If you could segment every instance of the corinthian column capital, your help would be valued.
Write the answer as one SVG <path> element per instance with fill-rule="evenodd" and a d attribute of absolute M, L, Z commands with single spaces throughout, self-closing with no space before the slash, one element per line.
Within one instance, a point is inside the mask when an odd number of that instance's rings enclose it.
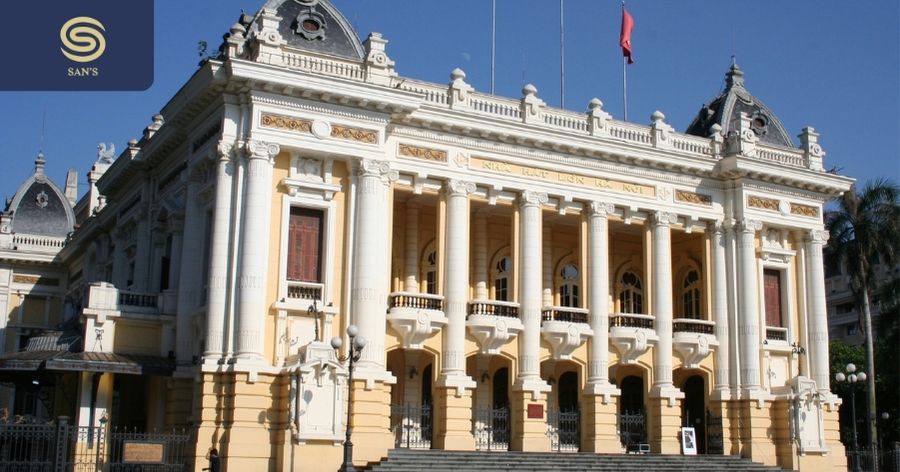
<path fill-rule="evenodd" d="M 654 213 L 652 220 L 655 225 L 659 225 L 666 226 L 674 224 L 677 222 L 677 215 L 673 213 L 662 211 L 658 211 Z"/>
<path fill-rule="evenodd" d="M 528 190 L 521 192 L 519 199 L 521 206 L 537 206 L 545 204 L 550 200 L 547 193 L 538 192 Z"/>
<path fill-rule="evenodd" d="M 601 201 L 591 201 L 588 207 L 588 211 L 590 215 L 594 215 L 602 217 L 605 217 L 615 212 L 615 205 L 612 203 Z"/>
<path fill-rule="evenodd" d="M 363 159 L 360 163 L 358 169 L 358 175 L 362 177 L 376 177 L 386 184 L 395 181 L 399 178 L 399 174 L 396 170 L 392 170 L 389 162 L 371 159 Z"/>
<path fill-rule="evenodd" d="M 245 150 L 249 159 L 260 159 L 273 160 L 276 155 L 280 152 L 280 148 L 279 144 L 255 140 L 248 140 L 245 145 Z"/>
<path fill-rule="evenodd" d="M 744 219 L 740 225 L 740 231 L 747 233 L 753 233 L 762 229 L 763 225 L 762 221 L 758 220 L 748 219 Z"/>
<path fill-rule="evenodd" d="M 807 236 L 807 241 L 817 244 L 826 244 L 830 237 L 829 231 L 825 230 L 811 230 Z"/>
<path fill-rule="evenodd" d="M 230 161 L 233 157 L 235 147 L 233 142 L 220 141 L 217 145 L 215 155 L 214 153 L 214 158 L 220 161 Z"/>
<path fill-rule="evenodd" d="M 466 197 L 475 192 L 476 188 L 475 183 L 456 179 L 451 179 L 445 183 L 445 190 L 448 196 L 459 196 Z"/>

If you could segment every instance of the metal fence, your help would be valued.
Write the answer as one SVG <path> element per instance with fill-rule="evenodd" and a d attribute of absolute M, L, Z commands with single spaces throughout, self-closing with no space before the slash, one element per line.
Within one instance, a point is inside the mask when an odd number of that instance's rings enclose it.
<path fill-rule="evenodd" d="M 474 412 L 473 433 L 475 437 L 476 447 L 477 450 L 493 451 L 505 451 L 509 450 L 510 433 L 510 411 L 508 407 L 500 407 L 498 408 L 476 408 Z"/>
<path fill-rule="evenodd" d="M 620 414 L 618 418 L 618 429 L 621 442 L 628 453 L 637 452 L 641 452 L 647 448 L 641 446 L 647 445 L 646 426 L 646 416 L 641 412 L 629 413 Z"/>
<path fill-rule="evenodd" d="M 574 410 L 548 410 L 548 432 L 551 442 L 551 449 L 558 452 L 578 452 L 580 448 L 580 411 L 576 409 Z"/>
<path fill-rule="evenodd" d="M 878 472 L 900 472 L 900 444 L 895 444 L 892 448 L 883 450 L 877 449 L 847 449 L 847 461 L 848 471 L 853 472 L 868 472 L 876 470 L 876 464 Z"/>
<path fill-rule="evenodd" d="M 391 430 L 395 438 L 395 447 L 414 449 L 430 449 L 432 434 L 432 409 L 430 405 L 414 406 L 408 405 L 391 405 Z"/>
<path fill-rule="evenodd" d="M 188 470 L 187 446 L 190 442 L 190 435 L 183 431 L 178 433 L 145 433 L 111 430 L 106 426 L 94 427 L 71 425 L 67 417 L 61 417 L 51 421 L 26 421 L 0 422 L 0 472 L 95 472 L 99 470 L 111 472 L 179 472 Z"/>

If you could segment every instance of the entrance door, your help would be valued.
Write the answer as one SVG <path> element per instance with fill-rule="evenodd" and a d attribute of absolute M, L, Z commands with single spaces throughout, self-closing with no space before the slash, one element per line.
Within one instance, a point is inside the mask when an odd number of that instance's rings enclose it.
<path fill-rule="evenodd" d="M 633 376 L 626 376 L 620 384 L 621 392 L 619 414 L 619 427 L 620 439 L 627 452 L 641 451 L 641 445 L 647 443 L 646 430 L 646 423 L 644 405 L 644 382 L 641 377 Z"/>
<path fill-rule="evenodd" d="M 697 442 L 697 451 L 700 453 L 706 453 L 706 430 L 705 383 L 703 377 L 695 375 L 688 378 L 684 385 L 683 389 L 685 396 L 682 405 L 682 426 L 695 428 L 695 435 Z"/>

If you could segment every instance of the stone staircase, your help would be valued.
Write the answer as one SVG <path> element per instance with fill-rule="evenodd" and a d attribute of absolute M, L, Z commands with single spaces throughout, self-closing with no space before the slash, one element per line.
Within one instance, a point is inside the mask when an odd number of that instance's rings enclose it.
<path fill-rule="evenodd" d="M 736 456 L 703 455 L 691 456 L 648 454 L 538 453 L 516 452 L 473 452 L 430 450 L 395 449 L 388 452 L 388 457 L 377 463 L 371 463 L 361 470 L 376 472 L 423 472 L 501 471 L 520 472 L 572 471 L 643 472 L 666 472 L 683 471 L 698 472 L 731 471 L 784 472 L 781 468 L 764 466 Z"/>

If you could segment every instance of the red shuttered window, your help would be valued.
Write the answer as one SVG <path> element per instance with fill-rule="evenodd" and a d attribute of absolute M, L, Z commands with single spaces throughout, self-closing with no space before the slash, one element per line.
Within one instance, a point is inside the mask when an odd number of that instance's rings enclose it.
<path fill-rule="evenodd" d="M 293 207 L 290 212 L 289 229 L 287 276 L 288 280 L 319 283 L 321 278 L 322 243 L 324 214 L 321 210 Z"/>
<path fill-rule="evenodd" d="M 783 327 L 781 293 L 780 272 L 776 270 L 770 270 L 768 269 L 764 271 L 764 286 L 766 326 L 773 327 Z"/>

